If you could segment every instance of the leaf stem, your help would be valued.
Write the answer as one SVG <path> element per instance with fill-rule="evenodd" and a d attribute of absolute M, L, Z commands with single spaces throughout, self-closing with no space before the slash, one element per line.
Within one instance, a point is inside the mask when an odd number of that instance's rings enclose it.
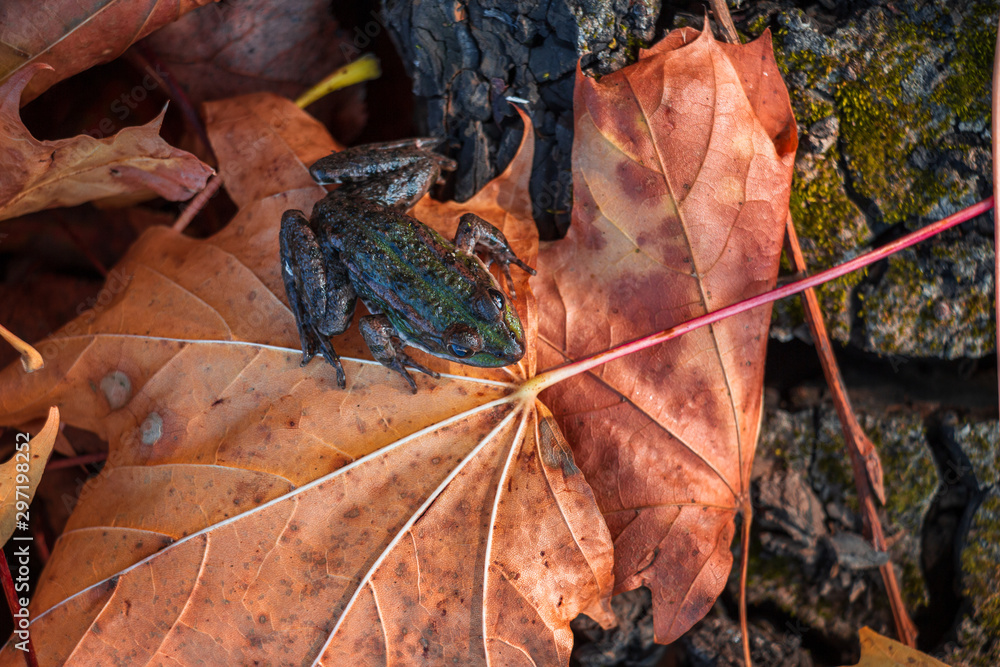
<path fill-rule="evenodd" d="M 296 105 L 303 109 L 331 92 L 362 82 L 378 78 L 381 74 L 379 60 L 372 54 L 366 54 L 337 70 L 307 91 L 295 101 Z"/>
<path fill-rule="evenodd" d="M 866 526 L 876 526 L 868 537 L 878 550 L 884 550 L 881 525 L 872 495 L 885 505 L 885 494 L 882 466 L 875 446 L 864 432 L 851 406 L 829 339 L 816 292 L 811 288 L 803 292 L 802 297 L 809 327 L 844 435 L 845 445 L 851 460 L 857 493 L 864 511 Z M 894 571 L 891 565 L 881 570 L 894 619 L 897 635 L 902 643 L 916 647 L 917 630 L 907 612 Z M 808 270 L 790 213 L 786 221 L 787 253 L 795 270 L 806 274 Z"/>
<path fill-rule="evenodd" d="M 5 340 L 20 353 L 22 365 L 26 373 L 31 373 L 44 367 L 44 360 L 38 351 L 10 331 L 2 325 L 0 325 L 0 336 Z"/>
<path fill-rule="evenodd" d="M 716 19 L 719 24 L 723 37 L 729 44 L 740 44 L 739 36 L 731 17 L 727 4 L 725 0 L 710 0 L 710 4 Z M 706 20 L 705 30 L 710 30 Z"/>
<path fill-rule="evenodd" d="M 742 504 L 742 517 L 739 594 L 739 620 L 745 667 L 752 667 L 752 660 L 747 613 L 746 592 L 746 585 L 749 569 L 749 547 L 751 535 L 751 527 L 753 515 L 752 504 L 748 493 L 744 498 Z"/>
<path fill-rule="evenodd" d="M 173 226 L 173 230 L 178 233 L 182 233 L 194 218 L 204 207 L 220 188 L 222 184 L 221 176 L 216 172 L 209 179 L 205 186 L 189 203 L 178 217 Z"/>
<path fill-rule="evenodd" d="M 523 384 L 519 392 L 536 394 L 559 382 L 609 362 L 667 341 L 706 325 L 714 323 L 736 314 L 797 294 L 862 268 L 990 210 L 994 205 L 994 198 L 990 197 L 941 220 L 937 221 L 892 242 L 841 264 L 808 277 L 694 318 L 654 334 L 648 335 L 570 363 L 552 368 L 537 375 Z"/>
<path fill-rule="evenodd" d="M 51 470 L 62 469 L 102 462 L 107 460 L 107 452 L 98 452 L 96 453 L 86 454 L 63 459 L 50 460 L 46 465 L 45 470 Z"/>
<path fill-rule="evenodd" d="M 993 67 L 992 90 L 991 136 L 993 176 L 993 195 L 994 199 L 1000 198 L 1000 161 L 997 156 L 1000 151 L 1000 26 L 998 26 L 994 63 Z M 995 319 L 997 342 L 996 350 L 1000 355 L 1000 211 L 994 209 L 994 249 L 995 253 L 994 268 L 995 309 Z M 998 389 L 1000 389 L 1000 373 L 998 373 Z"/>

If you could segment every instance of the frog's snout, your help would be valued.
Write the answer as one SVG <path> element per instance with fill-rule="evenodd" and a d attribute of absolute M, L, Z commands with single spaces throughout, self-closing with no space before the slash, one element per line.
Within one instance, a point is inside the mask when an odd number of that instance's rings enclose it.
<path fill-rule="evenodd" d="M 516 337 L 512 336 L 504 350 L 504 359 L 508 361 L 508 363 L 515 363 L 521 359 L 524 355 L 525 351 L 524 339 Z"/>

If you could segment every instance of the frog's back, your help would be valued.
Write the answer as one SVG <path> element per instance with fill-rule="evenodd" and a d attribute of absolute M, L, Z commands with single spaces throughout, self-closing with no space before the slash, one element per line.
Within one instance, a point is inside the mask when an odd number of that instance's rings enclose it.
<path fill-rule="evenodd" d="M 403 212 L 359 199 L 329 197 L 316 204 L 313 214 L 312 222 L 321 244 L 327 242 L 340 253 L 345 262 L 357 264 L 359 269 L 369 266 L 380 270 L 399 263 L 410 266 L 417 270 L 433 268 L 445 258 L 456 253 L 455 246 L 435 231 Z"/>
<path fill-rule="evenodd" d="M 341 261 L 346 265 L 358 294 L 370 309 L 386 313 L 395 322 L 397 316 L 408 320 L 421 319 L 429 323 L 438 321 L 445 312 L 460 317 L 468 312 L 470 296 L 493 279 L 477 260 L 458 251 L 455 245 L 422 223 L 402 212 L 358 199 L 332 197 L 319 202 L 313 214 L 313 224 L 321 245 L 328 244 L 339 252 Z"/>

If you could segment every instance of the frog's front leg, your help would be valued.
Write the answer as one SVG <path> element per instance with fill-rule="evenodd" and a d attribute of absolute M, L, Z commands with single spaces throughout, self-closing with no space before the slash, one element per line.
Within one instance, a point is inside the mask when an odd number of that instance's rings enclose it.
<path fill-rule="evenodd" d="M 355 290 L 350 282 L 347 269 L 340 260 L 336 251 L 332 249 L 323 252 L 309 223 L 301 211 L 291 210 L 283 214 L 279 238 L 282 275 L 291 308 L 298 328 L 303 355 L 301 365 L 306 365 L 318 351 L 322 353 L 324 357 L 336 371 L 338 384 L 342 388 L 346 388 L 346 379 L 340 359 L 329 340 L 330 336 L 343 333 L 350 323 L 357 300 Z"/>
<path fill-rule="evenodd" d="M 513 263 L 533 276 L 537 272 L 526 264 L 515 255 L 503 233 L 494 226 L 479 216 L 472 213 L 466 213 L 461 217 L 454 241 L 456 247 L 467 254 L 471 255 L 475 252 L 476 246 L 480 246 L 485 249 L 490 260 L 499 263 L 505 276 L 509 293 L 512 298 L 516 297 L 510 273 L 509 265 Z"/>
<path fill-rule="evenodd" d="M 360 331 L 375 359 L 389 368 L 401 374 L 410 386 L 413 393 L 417 392 L 416 383 L 407 371 L 406 366 L 436 378 L 440 378 L 439 374 L 417 363 L 391 341 L 395 337 L 398 341 L 398 336 L 387 316 L 383 315 L 370 315 L 360 319 L 359 324 Z"/>

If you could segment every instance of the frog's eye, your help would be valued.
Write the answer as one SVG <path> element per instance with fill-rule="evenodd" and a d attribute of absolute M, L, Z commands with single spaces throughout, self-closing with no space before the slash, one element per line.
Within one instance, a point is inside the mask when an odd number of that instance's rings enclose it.
<path fill-rule="evenodd" d="M 472 311 L 478 319 L 484 322 L 497 322 L 501 320 L 503 316 L 505 303 L 504 296 L 500 291 L 491 288 L 479 293 L 472 302 Z"/>
<path fill-rule="evenodd" d="M 460 358 L 465 358 L 472 355 L 473 351 L 468 348 L 462 346 L 457 344 L 452 343 L 448 345 L 450 353 L 455 357 Z"/>
<path fill-rule="evenodd" d="M 489 289 L 488 293 L 498 311 L 503 312 L 504 310 L 505 298 L 502 292 L 495 289 Z"/>
<path fill-rule="evenodd" d="M 482 340 L 478 333 L 462 325 L 458 325 L 450 329 L 447 334 L 447 349 L 452 356 L 459 359 L 467 358 L 473 355 L 481 349 L 482 345 Z"/>

